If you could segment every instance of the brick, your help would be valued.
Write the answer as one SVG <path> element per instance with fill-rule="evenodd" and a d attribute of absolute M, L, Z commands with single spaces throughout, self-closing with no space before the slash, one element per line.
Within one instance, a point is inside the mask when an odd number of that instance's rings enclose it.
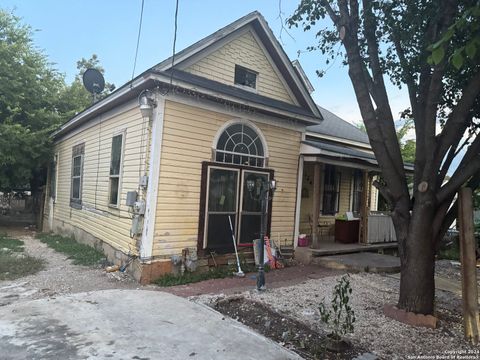
<path fill-rule="evenodd" d="M 431 315 L 416 314 L 412 312 L 407 312 L 402 309 L 398 309 L 397 307 L 390 304 L 386 304 L 383 308 L 384 315 L 399 322 L 412 326 L 423 327 L 434 329 L 437 327 L 437 323 L 438 319 Z"/>

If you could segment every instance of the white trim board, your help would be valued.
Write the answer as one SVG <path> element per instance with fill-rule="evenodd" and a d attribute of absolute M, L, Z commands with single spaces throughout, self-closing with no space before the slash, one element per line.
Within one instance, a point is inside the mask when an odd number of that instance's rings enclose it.
<path fill-rule="evenodd" d="M 166 100 L 179 103 L 222 114 L 232 116 L 232 118 L 243 119 L 255 122 L 301 132 L 305 131 L 306 126 L 294 120 L 281 119 L 261 113 L 252 113 L 233 110 L 226 110 L 225 105 L 213 103 L 208 103 L 204 101 L 199 101 L 191 96 L 178 94 L 172 95 L 168 94 Z"/>
<path fill-rule="evenodd" d="M 152 124 L 150 148 L 149 167 L 148 181 L 146 199 L 146 208 L 142 233 L 140 251 L 140 259 L 143 261 L 148 261 L 152 258 L 155 226 L 156 211 L 158 200 L 158 188 L 160 173 L 160 166 L 163 134 L 165 107 L 165 98 L 156 94 L 156 101 L 157 105 L 154 110 Z"/>

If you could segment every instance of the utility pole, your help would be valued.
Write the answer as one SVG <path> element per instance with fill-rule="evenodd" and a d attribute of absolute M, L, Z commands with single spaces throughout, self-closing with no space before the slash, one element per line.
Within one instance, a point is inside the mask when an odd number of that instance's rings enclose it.
<path fill-rule="evenodd" d="M 458 194 L 459 207 L 458 220 L 459 220 L 460 240 L 461 273 L 462 277 L 462 296 L 463 306 L 464 328 L 465 338 L 474 344 L 478 344 L 479 340 L 479 332 L 480 326 L 479 321 L 478 298 L 478 294 L 476 270 L 476 247 L 474 234 L 473 203 L 472 189 L 468 188 L 461 188 Z"/>

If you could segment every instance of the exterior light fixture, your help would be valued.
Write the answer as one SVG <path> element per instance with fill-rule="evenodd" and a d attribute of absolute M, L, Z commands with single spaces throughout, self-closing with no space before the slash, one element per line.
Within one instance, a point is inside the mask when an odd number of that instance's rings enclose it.
<path fill-rule="evenodd" d="M 250 194 L 251 198 L 258 201 L 259 199 L 261 206 L 260 237 L 259 246 L 259 261 L 257 279 L 257 290 L 262 291 L 266 289 L 265 285 L 264 262 L 264 246 L 266 233 L 268 201 L 273 198 L 273 195 L 276 188 L 276 180 L 274 179 L 266 181 L 261 178 L 257 178 L 256 181 L 252 180 L 247 180 L 247 188 Z"/>
<path fill-rule="evenodd" d="M 153 97 L 153 95 L 148 89 L 141 92 L 138 98 L 140 109 L 142 116 L 142 117 L 151 118 L 153 114 L 153 109 L 156 105 L 155 101 Z"/>

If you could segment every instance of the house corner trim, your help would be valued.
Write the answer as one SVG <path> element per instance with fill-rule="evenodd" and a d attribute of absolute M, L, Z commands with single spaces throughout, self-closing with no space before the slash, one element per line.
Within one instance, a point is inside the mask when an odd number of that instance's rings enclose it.
<path fill-rule="evenodd" d="M 155 225 L 156 211 L 158 195 L 158 188 L 160 172 L 160 163 L 162 147 L 163 132 L 165 105 L 165 97 L 157 94 L 156 99 L 157 107 L 154 109 L 152 121 L 149 161 L 148 184 L 146 198 L 146 208 L 140 248 L 140 260 L 147 261 L 151 260 L 153 252 L 153 245 Z"/>

